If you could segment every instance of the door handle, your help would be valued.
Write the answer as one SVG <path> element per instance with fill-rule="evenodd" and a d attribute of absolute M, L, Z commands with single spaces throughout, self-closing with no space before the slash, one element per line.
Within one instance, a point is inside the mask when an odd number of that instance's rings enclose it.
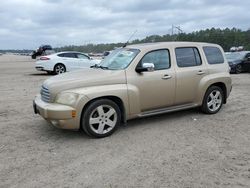
<path fill-rule="evenodd" d="M 197 75 L 201 75 L 205 74 L 205 72 L 201 70 L 199 70 L 197 74 Z"/>
<path fill-rule="evenodd" d="M 169 79 L 173 77 L 169 75 L 165 75 L 161 78 L 164 79 Z"/>

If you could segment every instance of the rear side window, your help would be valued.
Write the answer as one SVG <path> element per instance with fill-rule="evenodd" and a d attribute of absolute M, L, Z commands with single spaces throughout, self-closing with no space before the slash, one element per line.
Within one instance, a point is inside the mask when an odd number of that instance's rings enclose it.
<path fill-rule="evenodd" d="M 220 49 L 216 47 L 212 47 L 206 46 L 208 47 L 203 47 L 204 52 L 207 60 L 209 64 L 220 64 L 224 63 L 224 58 Z"/>
<path fill-rule="evenodd" d="M 184 47 L 182 48 L 176 48 L 175 51 L 177 63 L 178 67 L 189 67 L 201 65 L 202 63 L 200 55 L 198 49 L 194 47 Z"/>
<path fill-rule="evenodd" d="M 56 55 L 60 57 L 64 57 L 64 56 L 63 52 L 62 54 L 61 54 Z"/>
<path fill-rule="evenodd" d="M 143 63 L 153 63 L 155 67 L 154 69 L 156 70 L 160 70 L 167 69 L 170 67 L 170 58 L 169 51 L 166 49 L 161 49 L 163 50 L 158 50 L 147 53 L 142 59 L 141 62 L 141 67 Z"/>
<path fill-rule="evenodd" d="M 76 57 L 74 53 L 61 53 L 63 54 L 58 54 L 59 57 L 63 57 L 72 58 L 76 58 Z"/>

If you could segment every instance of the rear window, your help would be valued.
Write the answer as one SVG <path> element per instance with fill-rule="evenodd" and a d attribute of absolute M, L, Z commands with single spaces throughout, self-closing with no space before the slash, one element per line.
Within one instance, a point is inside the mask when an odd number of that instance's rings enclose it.
<path fill-rule="evenodd" d="M 210 47 L 206 46 L 208 47 L 203 47 L 204 52 L 207 60 L 209 64 L 220 64 L 224 63 L 224 58 L 220 49 L 216 47 Z"/>

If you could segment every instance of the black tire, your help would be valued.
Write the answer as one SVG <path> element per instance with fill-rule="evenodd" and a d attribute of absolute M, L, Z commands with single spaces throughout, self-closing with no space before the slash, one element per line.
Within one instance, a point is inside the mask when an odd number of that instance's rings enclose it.
<path fill-rule="evenodd" d="M 34 54 L 33 53 L 31 57 L 33 58 L 31 59 L 36 59 L 36 55 Z"/>
<path fill-rule="evenodd" d="M 236 65 L 235 69 L 235 73 L 238 74 L 240 74 L 242 71 L 242 67 L 239 63 L 238 65 Z"/>
<path fill-rule="evenodd" d="M 221 108 L 223 104 L 224 98 L 225 97 L 223 91 L 220 87 L 216 86 L 212 86 L 208 88 L 203 99 L 203 102 L 201 108 L 202 112 L 208 114 L 216 114 Z M 219 92 L 220 93 L 220 101 L 221 100 L 220 104 L 215 103 L 216 99 L 215 99 L 212 101 L 210 94 L 213 95 L 214 95 L 215 92 Z M 210 105 L 212 102 L 213 107 L 216 107 L 213 109 L 211 109 L 208 103 L 210 102 Z M 218 102 L 219 100 L 219 99 L 217 99 Z"/>
<path fill-rule="evenodd" d="M 102 99 L 94 101 L 89 105 L 87 107 L 83 113 L 81 119 L 81 127 L 84 131 L 88 135 L 93 137 L 100 138 L 106 137 L 112 134 L 117 128 L 120 125 L 121 121 L 121 112 L 117 104 L 114 102 L 110 100 L 106 99 Z M 115 111 L 113 116 L 108 117 L 108 111 L 112 109 Z M 100 114 L 99 115 L 98 107 L 103 109 L 104 115 L 103 117 L 100 112 Z M 91 117 L 93 119 L 95 119 L 99 121 L 96 123 L 92 123 L 91 125 L 90 121 Z M 111 126 L 109 126 L 108 122 L 112 122 L 114 124 Z M 101 133 L 98 132 L 100 127 Z"/>
<path fill-rule="evenodd" d="M 59 63 L 54 66 L 54 69 L 53 73 L 57 75 L 60 74 L 65 73 L 66 72 L 66 68 L 65 65 L 61 64 L 63 63 Z"/>

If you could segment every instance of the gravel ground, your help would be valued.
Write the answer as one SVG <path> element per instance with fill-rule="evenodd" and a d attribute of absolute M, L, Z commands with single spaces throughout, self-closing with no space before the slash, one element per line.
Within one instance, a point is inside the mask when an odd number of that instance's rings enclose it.
<path fill-rule="evenodd" d="M 129 121 L 127 125 L 119 128 L 112 136 L 102 139 L 94 139 L 87 137 L 85 133 L 61 130 L 51 126 L 39 116 L 33 114 L 32 101 L 40 86 L 44 80 L 51 77 L 34 69 L 34 62 L 28 57 L 4 55 L 0 57 L 0 171 L 0 187 L 26 187 L 136 187 L 250 187 L 250 74 L 232 75 L 233 81 L 233 90 L 227 103 L 218 114 L 210 116 L 202 114 L 197 109 Z"/>

